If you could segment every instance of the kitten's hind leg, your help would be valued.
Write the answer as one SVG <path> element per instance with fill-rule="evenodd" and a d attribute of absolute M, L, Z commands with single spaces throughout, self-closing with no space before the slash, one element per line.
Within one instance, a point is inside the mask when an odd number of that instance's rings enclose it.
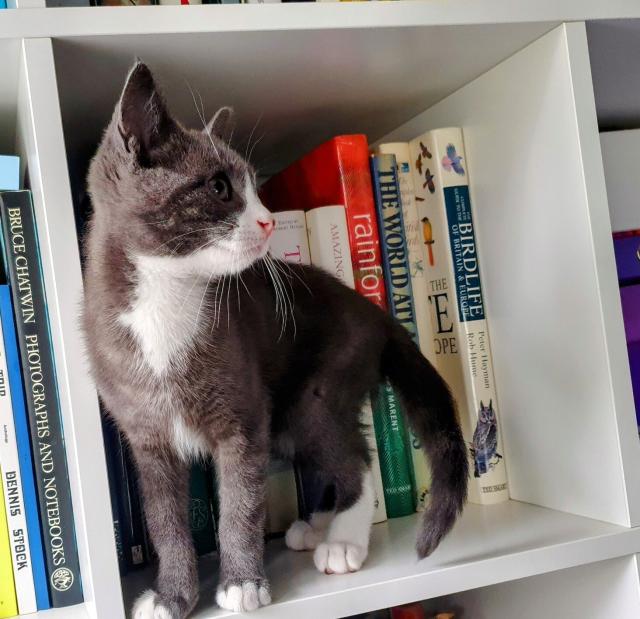
<path fill-rule="evenodd" d="M 314 562 L 318 570 L 327 574 L 342 574 L 359 570 L 368 554 L 369 539 L 374 509 L 375 497 L 371 472 L 363 461 L 360 467 L 345 470 L 336 480 L 336 514 L 328 528 L 325 541 L 319 544 L 314 553 Z"/>
<path fill-rule="evenodd" d="M 196 568 L 196 557 L 188 521 L 188 494 L 189 468 L 167 448 L 152 450 L 138 446 L 131 442 L 143 493 L 144 509 L 150 537 L 159 559 L 159 564 L 155 590 L 146 591 L 135 603 L 132 614 L 133 619 L 184 619 L 192 610 L 198 600 L 198 584 Z"/>
<path fill-rule="evenodd" d="M 308 522 L 303 520 L 298 520 L 292 523 L 285 535 L 285 542 L 288 548 L 296 551 L 315 550 L 321 542 L 325 539 L 328 528 L 335 515 L 335 511 L 317 511 L 312 514 Z"/>

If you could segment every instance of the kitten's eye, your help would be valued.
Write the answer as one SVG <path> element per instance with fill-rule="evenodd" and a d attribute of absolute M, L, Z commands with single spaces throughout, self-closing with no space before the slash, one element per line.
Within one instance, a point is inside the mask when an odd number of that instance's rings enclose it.
<path fill-rule="evenodd" d="M 232 192 L 231 185 L 225 174 L 221 173 L 215 175 L 209 180 L 208 185 L 211 190 L 220 200 L 227 201 L 231 199 Z"/>

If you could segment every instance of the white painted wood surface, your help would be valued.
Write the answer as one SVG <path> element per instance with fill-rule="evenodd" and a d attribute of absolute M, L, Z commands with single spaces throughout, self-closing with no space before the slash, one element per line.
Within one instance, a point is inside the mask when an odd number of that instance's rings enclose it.
<path fill-rule="evenodd" d="M 464 130 L 485 294 L 502 419 L 511 496 L 516 499 L 625 525 L 638 524 L 637 495 L 640 449 L 633 426 L 635 419 L 619 303 L 610 297 L 616 281 L 602 172 L 597 170 L 599 155 L 592 93 L 587 93 L 588 65 L 583 24 L 556 29 L 382 139 L 388 141 L 410 139 L 430 128 L 459 124 Z M 583 99 L 576 105 L 574 90 Z"/>
<path fill-rule="evenodd" d="M 60 399 L 74 512 L 76 538 L 79 552 L 85 608 L 89 617 L 117 618 L 123 616 L 102 434 L 96 391 L 89 373 L 80 324 L 80 313 L 83 289 L 59 107 L 56 103 L 57 89 L 51 41 L 47 39 L 24 40 L 19 95 L 18 127 L 22 152 L 26 155 L 36 216 Z"/>
<path fill-rule="evenodd" d="M 640 616 L 640 596 L 638 588 L 638 574 L 637 557 L 629 556 L 552 573 L 471 591 L 441 599 L 431 601 L 425 605 L 427 609 L 458 611 L 462 616 L 471 619 L 538 619 L 543 618 L 582 619 L 631 619 Z"/>
<path fill-rule="evenodd" d="M 412 516 L 374 525 L 369 556 L 361 572 L 342 576 L 328 576 L 319 574 L 313 564 L 311 553 L 298 553 L 285 549 L 281 541 L 270 543 L 267 548 L 267 574 L 271 579 L 274 604 L 250 615 L 262 619 L 335 619 L 353 614 L 495 584 L 628 554 L 631 549 L 640 547 L 640 529 L 629 529 L 513 501 L 493 506 L 468 505 L 456 527 L 431 557 L 418 562 L 414 548 L 418 516 Z M 201 601 L 193 619 L 221 618 L 234 615 L 211 606 L 217 577 L 217 560 L 215 556 L 202 562 Z M 128 598 L 151 584 L 152 573 L 146 572 L 127 576 Z M 491 619 L 512 619 L 519 615 L 496 615 Z"/>
<path fill-rule="evenodd" d="M 606 132 L 600 134 L 600 138 L 611 222 L 613 232 L 640 229 L 640 129 L 630 130 Z"/>
<path fill-rule="evenodd" d="M 255 4 L 242 6 L 226 5 L 131 7 L 100 7 L 98 12 L 94 7 L 81 8 L 31 9 L 24 12 L 11 11 L 0 18 L 0 37 L 37 37 L 161 33 L 184 32 L 266 31 L 273 30 L 285 32 L 290 30 L 369 28 L 466 25 L 471 24 L 514 24 L 540 22 L 555 24 L 565 21 L 580 21 L 588 19 L 640 18 L 640 6 L 636 0 L 540 0 L 534 2 L 530 0 L 457 0 L 424 0 L 415 1 L 378 2 L 365 5 L 329 3 L 305 4 Z M 17 2 L 39 2 L 42 0 L 13 0 Z"/>

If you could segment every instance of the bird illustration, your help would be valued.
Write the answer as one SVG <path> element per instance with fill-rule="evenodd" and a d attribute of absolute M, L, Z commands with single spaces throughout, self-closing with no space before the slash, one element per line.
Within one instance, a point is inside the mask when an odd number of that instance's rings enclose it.
<path fill-rule="evenodd" d="M 422 224 L 422 228 L 424 243 L 427 247 L 428 256 L 429 260 L 429 265 L 433 267 L 434 265 L 434 258 L 433 251 L 432 247 L 434 243 L 432 225 L 429 219 L 426 216 L 421 219 Z"/>
<path fill-rule="evenodd" d="M 422 174 L 422 155 L 418 155 L 418 157 L 415 163 L 416 168 L 421 176 Z"/>
<path fill-rule="evenodd" d="M 432 155 L 426 146 L 421 142 L 419 144 L 421 149 L 422 155 L 422 156 L 427 158 L 430 159 L 432 158 Z"/>
<path fill-rule="evenodd" d="M 501 457 L 497 452 L 497 440 L 498 436 L 497 421 L 492 405 L 491 399 L 489 404 L 486 408 L 481 400 L 478 416 L 478 421 L 474 432 L 472 444 L 472 450 L 474 458 L 474 476 L 479 477 L 483 474 L 487 473 L 490 469 L 491 462 L 495 456 Z"/>
<path fill-rule="evenodd" d="M 415 260 L 411 265 L 411 276 L 414 277 L 418 276 L 419 274 L 424 273 L 423 261 L 420 258 L 419 260 Z"/>
<path fill-rule="evenodd" d="M 446 156 L 444 156 L 442 160 L 442 164 L 443 168 L 447 171 L 453 171 L 460 175 L 464 175 L 465 171 L 461 164 L 462 158 L 458 155 L 457 155 L 455 146 L 452 144 L 448 144 L 446 148 Z"/>
<path fill-rule="evenodd" d="M 431 193 L 435 193 L 434 175 L 431 172 L 429 168 L 427 168 L 425 172 L 425 181 L 423 184 L 423 188 L 429 187 L 428 188 L 430 192 Z"/>

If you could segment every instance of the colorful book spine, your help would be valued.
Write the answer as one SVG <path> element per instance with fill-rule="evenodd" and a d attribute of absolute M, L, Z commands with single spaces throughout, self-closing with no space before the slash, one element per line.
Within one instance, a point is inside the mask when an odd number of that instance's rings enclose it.
<path fill-rule="evenodd" d="M 325 270 L 351 288 L 355 287 L 353 270 L 349 256 L 349 241 L 345 208 L 341 204 L 310 209 L 306 214 L 309 243 L 312 264 Z M 375 508 L 373 518 L 373 523 L 384 522 L 387 518 L 387 512 L 384 494 L 384 487 L 378 450 L 374 436 L 375 432 L 367 431 L 367 438 L 372 459 L 372 475 L 374 480 L 375 500 Z M 374 428 L 374 418 L 370 400 L 367 399 L 363 406 L 361 421 L 368 428 Z"/>
<path fill-rule="evenodd" d="M 631 230 L 629 231 L 617 232 L 613 234 L 614 248 L 619 284 L 622 286 L 640 284 L 640 230 Z"/>
<path fill-rule="evenodd" d="M 436 366 L 448 383 L 457 401 L 463 433 L 469 445 L 471 480 L 468 497 L 471 502 L 485 504 L 502 502 L 508 499 L 508 489 L 490 344 L 483 297 L 478 253 L 468 186 L 468 169 L 461 129 L 437 129 L 419 136 L 410 143 L 412 159 L 416 162 L 414 182 L 417 191 L 427 262 L 432 322 L 435 334 Z"/>
<path fill-rule="evenodd" d="M 284 211 L 274 213 L 275 225 L 270 241 L 270 254 L 276 258 L 288 262 L 299 264 L 311 264 L 305 216 L 304 210 L 296 210 L 294 211 Z"/>
<path fill-rule="evenodd" d="M 79 603 L 83 600 L 73 518 L 73 513 L 57 387 L 36 227 L 30 192 L 17 191 L 0 193 L 0 206 L 4 252 L 14 306 L 30 424 L 34 465 L 36 476 L 50 596 L 52 606 L 61 607 Z"/>
<path fill-rule="evenodd" d="M 0 155 L 0 190 L 18 190 L 19 188 L 20 177 L 19 168 L 19 157 L 11 155 Z"/>
<path fill-rule="evenodd" d="M 20 614 L 29 614 L 37 611 L 37 607 L 27 526 L 26 513 L 22 489 L 22 483 L 12 405 L 7 362 L 2 334 L 2 329 L 0 325 L 0 464 L 2 471 L 2 481 L 6 511 L 17 601 Z"/>
<path fill-rule="evenodd" d="M 201 556 L 212 552 L 216 549 L 214 519 L 210 494 L 211 484 L 209 478 L 209 471 L 201 464 L 194 464 L 191 469 L 190 482 L 189 521 L 192 536 L 197 555 Z"/>
<path fill-rule="evenodd" d="M 0 288 L 0 316 L 7 367 L 7 377 L 10 393 L 21 479 L 22 495 L 26 519 L 28 540 L 37 606 L 38 610 L 45 610 L 50 608 L 44 553 L 42 542 L 41 527 L 33 465 L 29 426 L 24 394 L 17 338 L 10 290 L 8 285 L 2 284 Z"/>
<path fill-rule="evenodd" d="M 408 259 L 404 230 L 395 156 L 390 154 L 383 154 L 371 157 L 371 168 L 376 206 L 387 292 L 387 304 L 390 312 L 409 332 L 415 342 L 418 337 L 414 314 Z M 379 389 L 374 408 L 374 419 L 379 451 L 382 455 L 381 465 L 388 517 L 406 516 L 416 510 L 415 476 L 410 451 L 408 430 L 399 399 L 388 382 Z"/>
<path fill-rule="evenodd" d="M 361 134 L 338 136 L 324 143 L 278 174 L 273 176 L 262 187 L 260 193 L 265 205 L 272 211 L 294 210 L 302 205 L 307 210 L 328 205 L 343 205 L 346 210 L 351 258 L 356 290 L 374 303 L 386 310 L 386 293 L 382 271 L 378 232 L 369 166 L 369 150 L 366 136 Z"/>
<path fill-rule="evenodd" d="M 403 142 L 380 144 L 375 150 L 375 154 L 390 154 L 395 155 L 402 208 L 403 221 L 408 257 L 414 308 L 414 316 L 418 333 L 418 341 L 421 352 L 431 363 L 435 365 L 435 353 L 433 343 L 433 332 L 429 315 L 428 291 L 421 231 L 421 226 L 418 218 L 409 143 Z M 410 428 L 410 445 L 415 481 L 417 511 L 424 511 L 431 483 L 431 473 L 421 441 Z"/>
<path fill-rule="evenodd" d="M 13 617 L 18 614 L 18 610 L 14 580 L 11 554 L 12 555 L 8 531 L 8 525 L 4 501 L 0 501 L 0 610 L 0 619 Z M 0 466 L 0 485 L 2 482 L 2 471 Z"/>

